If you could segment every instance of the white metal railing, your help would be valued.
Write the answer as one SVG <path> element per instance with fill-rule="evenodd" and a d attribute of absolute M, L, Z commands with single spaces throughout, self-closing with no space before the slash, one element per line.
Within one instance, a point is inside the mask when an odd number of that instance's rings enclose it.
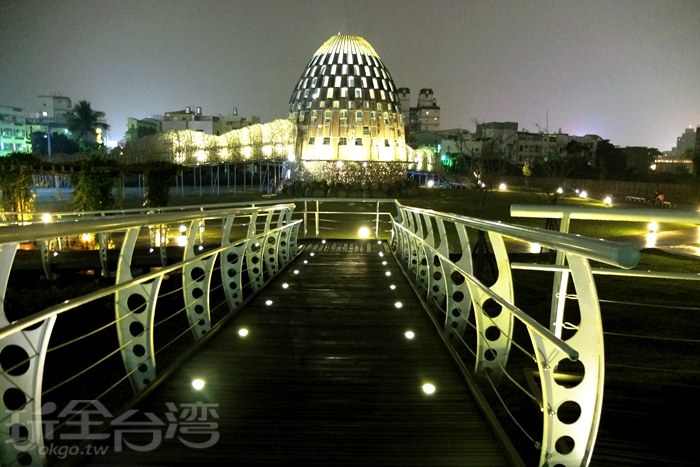
<path fill-rule="evenodd" d="M 618 267 L 631 268 L 637 264 L 640 252 L 632 245 L 610 242 L 540 229 L 517 226 L 403 206 L 397 203 L 399 213 L 394 222 L 396 237 L 396 255 L 418 292 L 436 312 L 431 317 L 444 334 L 455 355 L 462 355 L 464 348 L 475 357 L 474 373 L 489 382 L 496 392 L 500 380 L 504 375 L 540 405 L 543 415 L 542 441 L 523 431 L 541 450 L 539 465 L 587 466 L 590 460 L 597 433 L 601 411 L 604 379 L 604 348 L 599 303 L 589 261 L 594 260 Z M 524 310 L 528 303 L 516 305 L 510 262 L 505 248 L 504 237 L 539 243 L 543 246 L 564 253 L 576 289 L 581 318 L 573 336 L 564 341 L 529 316 Z M 468 229 L 486 232 L 496 259 L 498 277 L 493 285 L 487 286 L 475 276 Z M 535 361 L 540 379 L 541 394 L 529 394 L 506 369 L 510 353 L 516 347 Z M 566 388 L 558 380 L 564 375 L 556 371 L 558 364 L 567 359 L 579 362 L 583 375 Z M 513 341 L 515 320 L 525 326 L 531 341 L 532 351 Z M 476 348 L 469 348 L 467 332 L 471 326 Z M 572 411 L 578 414 L 573 421 L 567 414 Z"/>
<path fill-rule="evenodd" d="M 672 210 L 603 208 L 595 207 L 585 207 L 534 205 L 521 205 L 513 204 L 510 211 L 512 217 L 521 217 L 555 219 L 560 219 L 559 232 L 569 233 L 571 219 L 582 220 L 637 222 L 657 222 L 684 223 L 700 225 L 700 213 Z M 556 336 L 561 336 L 563 327 L 563 315 L 568 295 L 567 290 L 569 279 L 569 270 L 565 265 L 565 251 L 557 251 L 554 265 L 515 263 L 511 266 L 515 269 L 538 271 L 554 271 L 550 317 L 550 329 Z M 700 280 L 700 275 L 687 273 L 648 271 L 623 271 L 607 268 L 593 268 L 592 273 L 598 275 L 609 275 L 684 280 Z M 653 233 L 648 235 L 657 235 Z"/>
<path fill-rule="evenodd" d="M 598 300 L 589 259 L 624 268 L 633 267 L 639 259 L 637 250 L 631 246 L 544 230 L 517 226 L 408 207 L 389 199 L 301 199 L 285 204 L 264 203 L 187 207 L 167 208 L 158 213 L 142 214 L 143 210 L 119 212 L 119 216 L 78 217 L 78 213 L 70 213 L 59 220 L 31 225 L 7 225 L 0 229 L 0 292 L 4 294 L 16 249 L 21 242 L 39 241 L 93 232 L 101 237 L 100 247 L 110 235 L 122 233 L 115 285 L 9 323 L 0 304 L 0 346 L 19 346 L 26 355 L 8 367 L 3 365 L 0 391 L 18 390 L 27 397 L 8 414 L 15 426 L 30 422 L 41 401 L 41 374 L 53 325 L 57 318 L 95 300 L 114 295 L 115 319 L 112 323 L 119 337 L 118 350 L 126 370 L 122 379 L 128 379 L 137 394 L 157 378 L 153 333 L 153 322 L 160 286 L 169 274 L 181 272 L 184 307 L 176 313 L 186 314 L 189 326 L 180 336 L 190 333 L 200 340 L 213 326 L 208 294 L 213 286 L 225 290 L 225 305 L 236 311 L 244 301 L 244 290 L 249 296 L 296 255 L 296 243 L 302 229 L 313 237 L 333 237 L 338 231 L 337 218 L 347 218 L 354 228 L 341 230 L 343 236 L 357 237 L 357 224 L 374 228 L 374 238 L 393 238 L 397 258 L 426 299 L 444 313 L 438 324 L 453 350 L 466 343 L 469 327 L 475 329 L 475 372 L 496 388 L 503 376 L 512 378 L 506 367 L 512 347 L 525 351 L 537 366 L 542 393 L 529 396 L 541 406 L 544 416 L 541 460 L 553 464 L 584 466 L 590 459 L 600 415 L 604 376 L 603 339 Z M 579 298 L 581 321 L 573 337 L 564 341 L 526 313 L 527 304 L 516 304 L 504 236 L 531 242 L 565 253 Z M 184 254 L 177 264 L 162 263 L 159 269 L 135 278 L 130 271 L 138 240 L 152 241 L 144 232 L 150 225 L 165 230 L 173 224 L 186 224 Z M 488 287 L 474 274 L 468 230 L 486 231 L 498 264 L 498 280 Z M 21 443 L 12 443 L 10 431 L 2 431 L 0 442 L 2 465 L 29 454 L 33 466 L 42 461 L 38 449 L 42 441 L 40 429 Z M 586 371 L 577 386 L 565 389 L 558 384 L 557 364 L 564 359 L 581 362 Z M 206 220 L 210 226 L 221 219 L 221 236 L 210 235 L 218 244 L 204 246 L 198 233 Z M 513 341 L 513 331 L 518 322 L 525 326 L 531 339 L 532 351 Z M 561 408 L 577 406 L 581 414 L 573 424 L 559 417 Z M 245 229 L 244 239 L 230 240 L 234 226 Z M 26 362 L 30 367 L 20 376 L 11 373 Z M 137 308 L 128 301 L 133 294 L 143 298 Z M 220 285 L 211 286 L 217 268 L 220 272 Z M 104 269 L 109 271 L 105 252 Z"/>
<path fill-rule="evenodd" d="M 102 235 L 123 233 L 114 285 L 75 299 L 69 300 L 13 322 L 8 321 L 2 300 L 0 304 L 0 390 L 4 404 L 0 424 L 0 465 L 20 465 L 41 466 L 46 463 L 41 418 L 42 395 L 63 386 L 113 355 L 121 355 L 125 370 L 124 374 L 102 394 L 82 396 L 81 399 L 96 400 L 127 379 L 136 394 L 142 393 L 158 377 L 156 353 L 189 333 L 197 342 L 235 311 L 296 256 L 298 231 L 301 221 L 292 220 L 294 204 L 279 204 L 259 208 L 246 207 L 183 212 L 172 211 L 163 213 L 75 219 L 69 222 L 53 222 L 22 226 L 6 226 L 0 230 L 0 296 L 4 297 L 16 251 L 21 242 L 37 241 L 92 232 Z M 113 295 L 115 319 L 103 328 L 87 333 L 116 331 L 118 347 L 89 367 L 42 392 L 42 380 L 50 341 L 56 320 L 80 307 Z M 187 225 L 181 262 L 157 268 L 137 278 L 131 274 L 137 240 L 150 225 L 165 225 L 174 223 Z M 179 314 L 186 316 L 189 326 L 157 351 L 154 344 L 154 322 L 161 284 L 173 273 L 182 273 L 182 286 L 174 290 L 181 291 L 184 306 L 160 322 Z M 204 221 L 220 218 L 222 229 L 219 245 L 203 250 L 198 234 Z M 230 239 L 234 220 L 243 218 L 247 230 L 242 239 Z M 214 308 L 210 303 L 210 296 L 214 289 L 222 289 L 225 299 Z M 227 304 L 229 311 L 216 324 L 212 319 L 212 311 Z M 219 285 L 211 286 L 217 269 L 220 273 Z"/>

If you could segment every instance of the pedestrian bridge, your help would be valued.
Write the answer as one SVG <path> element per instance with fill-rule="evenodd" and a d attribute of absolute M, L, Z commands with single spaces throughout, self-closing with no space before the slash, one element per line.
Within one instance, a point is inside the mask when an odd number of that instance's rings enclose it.
<path fill-rule="evenodd" d="M 314 199 L 285 204 L 222 205 L 143 212 L 100 213 L 99 217 L 66 213 L 0 228 L 0 290 L 5 298 L 10 275 L 23 255 L 36 255 L 46 277 L 65 276 L 77 254 L 92 258 L 92 274 L 114 278 L 108 284 L 30 314 L 0 309 L 0 390 L 4 406 L 0 440 L 2 465 L 38 465 L 84 462 L 88 465 L 188 465 L 202 460 L 242 464 L 475 465 L 588 465 L 595 446 L 604 389 L 604 348 L 599 306 L 590 260 L 625 269 L 636 265 L 640 253 L 629 245 L 414 208 L 391 200 L 344 200 L 329 200 L 325 212 Z M 576 302 L 580 319 L 562 340 L 562 322 L 541 324 L 527 312 L 530 304 L 516 301 L 507 244 L 513 239 L 562 252 L 558 273 L 570 275 Z M 514 446 L 513 431 L 537 449 L 532 459 L 522 459 Z M 513 407 L 512 391 L 524 393 L 534 408 Z M 524 360 L 531 363 L 527 387 L 518 382 L 524 369 L 511 363 Z M 496 259 L 489 278 L 478 265 L 485 254 Z"/>

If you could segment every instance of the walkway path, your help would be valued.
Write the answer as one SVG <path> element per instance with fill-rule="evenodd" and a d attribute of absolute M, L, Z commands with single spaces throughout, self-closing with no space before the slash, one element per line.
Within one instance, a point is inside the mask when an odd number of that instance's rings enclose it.
<path fill-rule="evenodd" d="M 88 465 L 193 465 L 201 463 L 235 465 L 287 465 L 506 466 L 506 459 L 433 326 L 386 247 L 374 241 L 340 241 L 324 244 L 314 243 L 199 352 L 138 408 L 142 412 L 152 412 L 165 422 L 166 402 L 178 404 L 201 402 L 217 405 L 219 441 L 206 449 L 186 448 L 176 437 L 162 440 L 159 447 L 144 453 L 128 449 L 89 459 Z M 132 443 L 147 445 L 153 435 L 127 435 Z M 191 382 L 198 377 L 207 383 L 200 392 L 193 389 Z M 200 443 L 210 438 L 200 434 L 180 436 Z M 420 387 L 431 382 L 438 390 L 427 396 Z M 237 332 L 244 327 L 250 332 L 244 339 Z M 403 334 L 411 329 L 416 337 L 409 340 Z"/>

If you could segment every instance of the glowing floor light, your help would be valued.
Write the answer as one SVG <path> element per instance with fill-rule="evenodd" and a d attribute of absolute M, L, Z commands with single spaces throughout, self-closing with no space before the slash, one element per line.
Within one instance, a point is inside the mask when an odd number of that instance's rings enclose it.
<path fill-rule="evenodd" d="M 422 390 L 427 394 L 430 395 L 436 392 L 436 388 L 433 384 L 427 383 L 422 386 Z"/>
<path fill-rule="evenodd" d="M 195 390 L 202 390 L 205 385 L 205 384 L 204 380 L 200 379 L 196 379 L 192 381 L 192 385 Z"/>
<path fill-rule="evenodd" d="M 287 289 L 289 286 L 289 284 L 287 283 L 283 283 L 282 286 L 282 288 Z"/>
<path fill-rule="evenodd" d="M 408 331 L 404 333 L 404 335 L 405 337 L 410 340 L 414 338 L 415 336 L 414 332 L 412 331 Z"/>
<path fill-rule="evenodd" d="M 648 224 L 648 228 L 650 232 L 658 232 L 659 225 L 658 224 L 656 221 L 654 221 Z"/>
<path fill-rule="evenodd" d="M 402 308 L 402 303 L 400 302 L 396 302 L 395 305 L 396 308 Z"/>
<path fill-rule="evenodd" d="M 389 271 L 388 271 L 384 274 L 387 276 L 391 276 L 391 272 Z"/>
<path fill-rule="evenodd" d="M 244 337 L 246 337 L 249 333 L 248 329 L 242 328 L 238 331 L 239 336 Z"/>
<path fill-rule="evenodd" d="M 268 306 L 270 306 L 274 303 L 273 302 L 272 300 L 268 300 L 264 303 Z"/>
<path fill-rule="evenodd" d="M 396 286 L 392 284 L 391 286 L 390 284 L 390 289 L 393 290 L 395 290 Z"/>

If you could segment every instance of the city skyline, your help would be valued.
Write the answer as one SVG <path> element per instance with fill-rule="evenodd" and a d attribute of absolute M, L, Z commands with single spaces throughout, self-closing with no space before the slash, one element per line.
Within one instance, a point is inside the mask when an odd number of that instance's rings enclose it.
<path fill-rule="evenodd" d="M 700 75 L 700 10 L 694 2 L 615 1 L 565 2 L 473 2 L 445 0 L 427 4 L 416 1 L 248 1 L 90 2 L 75 0 L 58 4 L 42 0 L 8 1 L 1 14 L 5 20 L 0 36 L 3 78 L 0 84 L 0 103 L 36 111 L 36 96 L 55 90 L 77 102 L 84 99 L 107 114 L 114 140 L 124 137 L 127 117 L 141 118 L 187 107 L 201 106 L 205 114 L 230 114 L 234 106 L 241 116 L 259 115 L 264 122 L 287 116 L 289 98 L 301 72 L 319 46 L 337 32 L 365 37 L 386 64 L 397 86 L 410 88 L 414 101 L 421 87 L 432 88 L 441 110 L 441 127 L 474 130 L 474 121 L 514 121 L 531 132 L 547 127 L 572 134 L 596 134 L 620 146 L 649 146 L 668 151 L 685 128 L 700 125 L 700 88 L 692 77 Z"/>

